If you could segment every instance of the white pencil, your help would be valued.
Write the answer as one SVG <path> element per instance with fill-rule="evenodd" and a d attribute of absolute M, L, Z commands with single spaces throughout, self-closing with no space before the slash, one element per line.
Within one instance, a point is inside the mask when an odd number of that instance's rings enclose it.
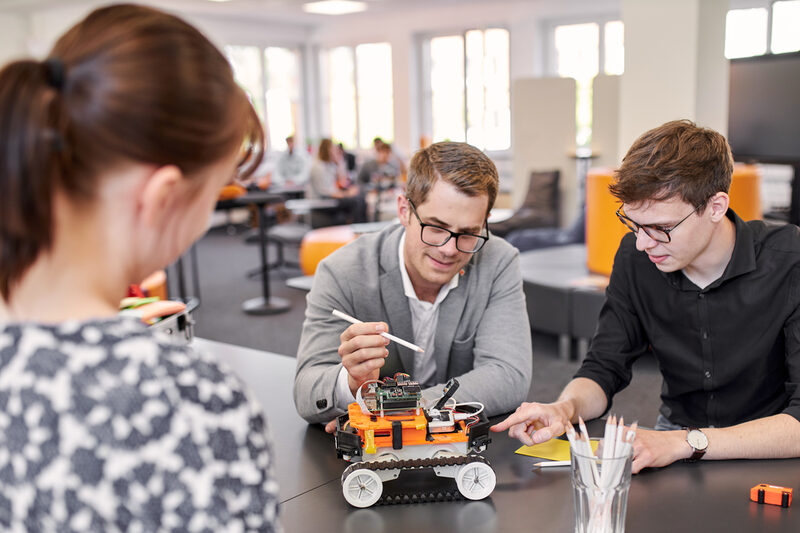
<path fill-rule="evenodd" d="M 559 467 L 572 465 L 570 460 L 564 460 L 562 461 L 543 461 L 534 463 L 532 466 L 533 469 L 541 468 L 554 467 Z"/>
<path fill-rule="evenodd" d="M 385 332 L 380 333 L 380 335 L 388 339 L 404 346 L 419 353 L 424 353 L 423 349 L 416 345 Z M 332 314 L 337 317 L 347 321 L 353 324 L 363 323 L 363 321 L 359 320 L 340 311 L 333 309 Z"/>

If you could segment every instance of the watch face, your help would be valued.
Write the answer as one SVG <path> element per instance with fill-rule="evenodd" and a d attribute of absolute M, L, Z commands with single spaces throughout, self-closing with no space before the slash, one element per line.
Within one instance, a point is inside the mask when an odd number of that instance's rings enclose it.
<path fill-rule="evenodd" d="M 687 442 L 696 450 L 703 450 L 708 447 L 708 442 L 707 438 L 705 434 L 698 430 L 690 430 L 687 435 Z"/>

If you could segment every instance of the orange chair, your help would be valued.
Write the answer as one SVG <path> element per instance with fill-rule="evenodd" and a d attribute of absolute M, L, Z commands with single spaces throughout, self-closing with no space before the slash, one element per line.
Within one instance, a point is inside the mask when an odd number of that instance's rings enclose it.
<path fill-rule="evenodd" d="M 586 183 L 586 232 L 587 268 L 592 272 L 608 276 L 611 272 L 614 258 L 621 239 L 628 230 L 614 215 L 620 203 L 608 190 L 615 174 L 612 168 L 595 168 L 588 172 Z M 730 207 L 744 220 L 762 219 L 760 187 L 760 175 L 757 167 L 753 165 L 743 165 L 737 164 L 734 168 L 730 190 Z"/>
<path fill-rule="evenodd" d="M 336 250 L 355 239 L 357 235 L 349 225 L 331 226 L 312 230 L 307 233 L 302 240 L 300 247 L 299 256 L 300 267 L 305 275 L 313 275 L 319 262 Z"/>
<path fill-rule="evenodd" d="M 761 177 L 758 167 L 754 165 L 736 164 L 734 167 L 731 186 L 729 191 L 730 201 L 730 207 L 744 220 L 754 220 L 763 218 L 760 188 Z"/>
<path fill-rule="evenodd" d="M 608 276 L 612 272 L 613 260 L 622 238 L 628 230 L 618 219 L 615 214 L 620 202 L 607 190 L 613 179 L 614 170 L 609 168 L 595 168 L 589 170 L 586 180 L 586 234 L 587 268 L 592 272 Z"/>
<path fill-rule="evenodd" d="M 238 198 L 246 194 L 246 189 L 240 185 L 236 184 L 231 184 L 225 186 L 221 189 L 218 197 L 218 201 L 221 201 Z"/>

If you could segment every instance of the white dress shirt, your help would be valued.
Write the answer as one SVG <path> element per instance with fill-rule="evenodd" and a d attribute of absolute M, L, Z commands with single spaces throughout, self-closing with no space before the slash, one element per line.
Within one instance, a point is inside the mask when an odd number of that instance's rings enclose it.
<path fill-rule="evenodd" d="M 409 301 L 414 339 L 412 341 L 423 349 L 424 353 L 415 352 L 414 366 L 412 378 L 420 383 L 422 387 L 433 385 L 436 372 L 436 361 L 434 355 L 435 334 L 437 329 L 440 305 L 452 289 L 457 288 L 459 281 L 458 273 L 453 276 L 450 281 L 442 286 L 433 303 L 419 300 L 409 277 L 405 263 L 404 249 L 405 231 L 400 239 L 398 250 L 398 256 L 402 259 L 399 264 L 405 295 Z M 346 410 L 348 405 L 356 400 L 349 387 L 347 370 L 342 366 L 338 375 L 335 396 L 336 407 Z"/>

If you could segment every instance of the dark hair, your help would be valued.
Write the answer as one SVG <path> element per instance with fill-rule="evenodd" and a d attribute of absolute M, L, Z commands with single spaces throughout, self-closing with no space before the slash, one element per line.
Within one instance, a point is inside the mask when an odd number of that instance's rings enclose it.
<path fill-rule="evenodd" d="M 687 203 L 700 208 L 717 192 L 728 192 L 733 170 L 733 159 L 730 148 L 725 138 L 716 131 L 700 127 L 688 120 L 678 120 L 666 123 L 645 133 L 636 140 L 627 153 L 620 168 L 615 172 L 615 180 L 609 189 L 622 203 L 633 204 L 656 200 L 665 200 L 677 196 Z"/>
<path fill-rule="evenodd" d="M 230 67 L 223 55 L 195 28 L 173 16 L 153 9 L 134 5 L 119 5 L 96 9 L 59 39 L 45 61 L 21 60 L 9 64 L 0 71 L 0 295 L 7 300 L 11 289 L 42 251 L 51 247 L 53 236 L 52 197 L 57 190 L 77 201 L 93 200 L 98 174 L 120 163 L 135 162 L 159 165 L 175 164 L 187 177 L 239 149 L 244 150 L 239 170 L 245 175 L 252 172 L 263 156 L 263 132 L 248 99 L 235 82 Z"/>
<path fill-rule="evenodd" d="M 409 166 L 406 195 L 416 207 L 423 204 L 436 181 L 441 179 L 450 183 L 463 193 L 469 196 L 488 195 L 487 215 L 492 208 L 497 195 L 499 179 L 496 167 L 489 157 L 480 150 L 466 143 L 452 142 L 439 142 L 417 151 L 412 158 Z"/>

